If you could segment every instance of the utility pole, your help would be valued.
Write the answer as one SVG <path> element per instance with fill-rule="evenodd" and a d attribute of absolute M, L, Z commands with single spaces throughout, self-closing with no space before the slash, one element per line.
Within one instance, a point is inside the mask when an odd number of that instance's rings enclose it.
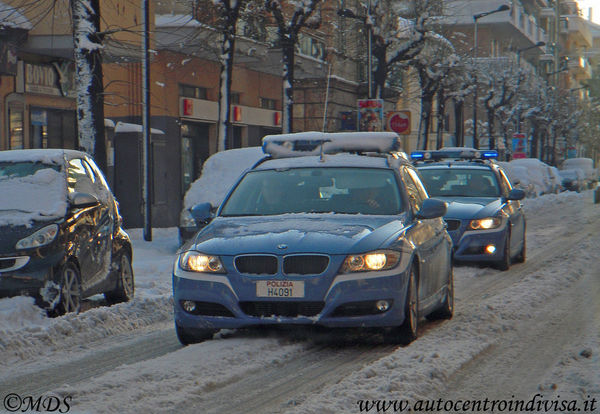
<path fill-rule="evenodd" d="M 151 178 L 152 176 L 151 137 L 150 114 L 150 77 L 149 68 L 150 64 L 149 59 L 149 0 L 143 0 L 143 11 L 142 9 L 144 31 L 143 44 L 142 74 L 143 82 L 142 90 L 143 124 L 143 145 L 144 183 L 143 187 L 144 209 L 144 225 L 143 236 L 145 241 L 152 241 L 152 206 L 151 202 L 152 198 Z"/>

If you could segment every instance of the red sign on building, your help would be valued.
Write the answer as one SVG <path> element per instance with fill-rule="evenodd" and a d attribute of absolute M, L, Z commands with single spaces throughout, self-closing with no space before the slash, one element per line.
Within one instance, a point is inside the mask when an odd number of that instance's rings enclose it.
<path fill-rule="evenodd" d="M 411 134 L 411 115 L 410 111 L 396 111 L 388 114 L 387 123 L 387 129 L 391 131 L 395 132 L 399 134 Z"/>

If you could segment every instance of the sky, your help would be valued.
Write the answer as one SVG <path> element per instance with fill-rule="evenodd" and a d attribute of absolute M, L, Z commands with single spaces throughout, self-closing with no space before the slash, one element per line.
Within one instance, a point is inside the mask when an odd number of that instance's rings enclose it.
<path fill-rule="evenodd" d="M 587 19 L 589 16 L 589 8 L 592 7 L 592 19 L 595 23 L 600 24 L 600 0 L 578 0 L 579 6 L 583 12 L 583 17 Z"/>

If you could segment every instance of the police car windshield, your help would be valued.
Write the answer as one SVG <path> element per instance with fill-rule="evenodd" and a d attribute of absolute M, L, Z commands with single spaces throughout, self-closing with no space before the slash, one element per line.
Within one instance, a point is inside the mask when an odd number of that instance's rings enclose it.
<path fill-rule="evenodd" d="M 431 197 L 500 197 L 500 189 L 497 179 L 491 170 L 487 169 L 470 169 L 448 168 L 423 168 L 419 170 L 427 189 L 428 193 Z"/>
<path fill-rule="evenodd" d="M 271 215 L 293 213 L 332 213 L 382 215 L 394 215 L 402 212 L 401 200 L 395 176 L 392 170 L 370 168 L 325 167 L 327 168 L 293 168 L 282 170 L 271 170 L 251 171 L 242 179 L 223 206 L 220 216 Z"/>

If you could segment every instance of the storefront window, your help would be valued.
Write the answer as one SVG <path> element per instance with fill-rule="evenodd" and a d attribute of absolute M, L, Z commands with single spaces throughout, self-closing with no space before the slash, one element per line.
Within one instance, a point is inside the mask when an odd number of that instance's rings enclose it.
<path fill-rule="evenodd" d="M 9 107 L 9 149 L 24 149 L 23 111 L 22 109 L 13 107 Z"/>

